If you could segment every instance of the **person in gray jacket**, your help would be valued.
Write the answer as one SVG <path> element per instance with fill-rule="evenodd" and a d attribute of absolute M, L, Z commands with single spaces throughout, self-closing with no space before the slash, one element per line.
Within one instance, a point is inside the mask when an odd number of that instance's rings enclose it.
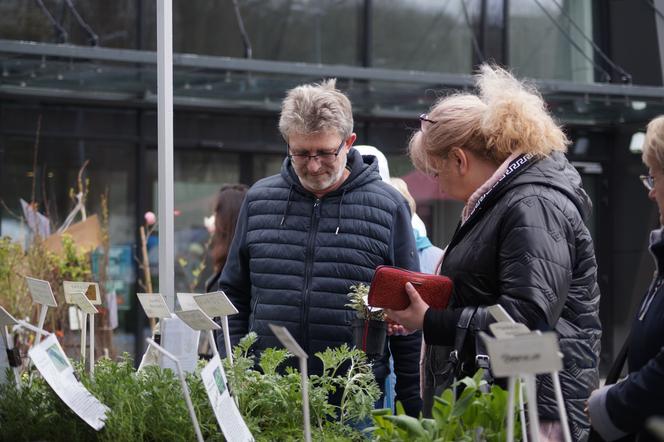
<path fill-rule="evenodd" d="M 279 174 L 259 180 L 249 191 L 241 209 L 235 234 L 219 284 L 240 313 L 229 317 L 231 339 L 234 343 L 251 330 L 258 335 L 257 350 L 281 346 L 269 328 L 270 323 L 285 326 L 308 354 L 313 355 L 330 347 L 353 344 L 350 324 L 356 313 L 347 306 L 350 286 L 362 283 L 369 284 L 378 265 L 391 265 L 418 271 L 419 264 L 411 226 L 411 214 L 406 202 L 396 189 L 381 180 L 376 159 L 372 156 L 363 157 L 352 146 L 355 140 L 351 104 L 348 98 L 335 87 L 335 79 L 318 84 L 303 85 L 290 90 L 283 102 L 279 127 L 286 144 L 287 154 Z M 372 363 L 379 386 L 383 384 L 388 372 L 387 362 L 391 353 L 395 361 L 396 393 L 408 414 L 416 416 L 420 411 L 418 358 L 422 335 L 389 337 L 384 355 Z M 310 357 L 309 374 L 320 373 L 322 368 L 317 358 Z"/>
<path fill-rule="evenodd" d="M 565 366 L 559 375 L 572 439 L 581 442 L 589 436 L 589 422 L 583 411 L 585 401 L 598 384 L 598 364 L 601 334 L 596 263 L 592 239 L 583 221 L 591 209 L 590 200 L 581 186 L 580 176 L 564 156 L 568 139 L 546 110 L 544 102 L 536 90 L 520 82 L 504 69 L 483 65 L 477 77 L 478 94 L 461 93 L 443 98 L 421 120 L 421 129 L 411 139 L 410 154 L 416 167 L 435 176 L 440 189 L 451 198 L 465 203 L 460 222 L 445 252 L 440 273 L 453 279 L 454 289 L 448 310 L 435 310 L 424 303 L 412 285 L 405 285 L 412 301 L 409 308 L 400 312 L 387 312 L 391 318 L 409 329 L 422 329 L 427 345 L 453 345 L 457 323 L 464 307 L 476 308 L 470 330 L 490 332 L 487 305 L 500 304 L 517 321 L 534 330 L 553 330 L 558 336 Z M 541 424 L 540 441 L 562 441 L 564 429 L 559 420 L 551 377 L 539 375 L 537 390 L 538 411 Z M 475 366 L 477 352 L 471 336 L 460 355 L 464 365 Z"/>

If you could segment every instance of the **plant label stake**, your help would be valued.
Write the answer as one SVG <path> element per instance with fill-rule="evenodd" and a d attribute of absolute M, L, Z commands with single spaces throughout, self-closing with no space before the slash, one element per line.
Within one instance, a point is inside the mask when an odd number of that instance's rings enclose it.
<path fill-rule="evenodd" d="M 95 345 L 94 322 L 95 314 L 99 312 L 84 293 L 74 293 L 76 292 L 70 294 L 70 299 L 82 312 L 84 316 L 81 331 L 82 352 L 81 355 L 84 362 L 85 362 L 86 327 L 89 317 L 90 337 L 89 347 L 90 351 L 89 364 L 89 373 L 92 378 L 94 374 L 94 369 L 95 357 L 94 358 Z"/>
<path fill-rule="evenodd" d="M 213 355 L 219 356 L 214 340 L 214 335 L 212 330 L 216 330 L 221 327 L 211 319 L 206 313 L 199 309 L 194 310 L 175 311 L 175 314 L 186 324 L 192 329 L 205 332 L 210 346 L 212 347 Z"/>
<path fill-rule="evenodd" d="M 30 294 L 34 303 L 39 304 L 39 317 L 38 328 L 43 329 L 48 309 L 48 307 L 57 307 L 57 304 L 49 282 L 45 280 L 42 280 L 26 276 L 25 278 L 28 286 Z M 38 334 L 33 344 L 40 342 L 41 335 Z"/>
<path fill-rule="evenodd" d="M 154 339 L 156 327 L 156 319 L 170 318 L 171 314 L 164 298 L 160 293 L 137 293 L 137 296 L 146 315 L 150 319 L 151 331 L 151 335 Z"/>
<path fill-rule="evenodd" d="M 212 292 L 195 296 L 194 299 L 200 309 L 204 311 L 209 317 L 220 317 L 223 330 L 224 344 L 226 352 L 226 356 L 232 366 L 233 362 L 232 349 L 231 345 L 228 320 L 228 316 L 233 315 L 239 312 L 221 289 L 220 291 Z M 213 338 L 211 342 L 214 354 L 218 354 L 216 344 Z"/>
<path fill-rule="evenodd" d="M 202 370 L 200 375 L 211 405 L 218 423 L 221 428 L 226 440 L 237 441 L 255 441 L 230 394 L 228 389 L 226 376 L 218 354 L 216 354 Z"/>
<path fill-rule="evenodd" d="M 301 347 L 286 328 L 282 326 L 278 326 L 273 324 L 268 324 L 271 330 L 288 351 L 299 358 L 301 375 L 301 384 L 303 408 L 304 433 L 306 442 L 311 442 L 311 433 L 309 411 L 308 384 L 308 378 L 307 363 L 308 355 Z"/>
<path fill-rule="evenodd" d="M 3 371 L 3 379 L 4 377 L 4 371 L 8 366 L 12 368 L 14 375 L 16 387 L 20 389 L 20 376 L 19 371 L 20 361 L 20 357 L 16 360 L 17 352 L 14 348 L 13 336 L 8 332 L 8 326 L 16 325 L 19 322 L 0 305 L 0 325 L 2 333 L 3 349 L 0 350 L 7 352 L 3 355 L 7 362 L 7 366 L 0 365 L 0 367 Z"/>
<path fill-rule="evenodd" d="M 194 428 L 198 442 L 204 442 L 197 418 L 191 400 L 189 391 L 179 359 L 155 342 L 150 338 L 146 338 L 147 343 L 175 363 L 180 381 L 184 397 Z"/>
<path fill-rule="evenodd" d="M 561 424 L 566 442 L 570 442 L 571 440 L 558 374 L 562 367 L 562 355 L 559 348 L 557 335 L 551 331 L 546 333 L 533 333 L 500 339 L 493 338 L 484 333 L 480 334 L 486 345 L 490 357 L 492 373 L 497 377 L 522 377 L 525 381 L 529 419 L 531 441 L 539 442 L 539 420 L 537 410 L 535 374 L 548 374 L 552 375 Z M 508 404 L 513 404 L 514 386 L 515 382 L 511 380 Z M 510 433 L 508 424 L 508 436 L 513 436 L 513 429 Z M 508 413 L 508 419 L 512 412 L 511 408 Z"/>
<path fill-rule="evenodd" d="M 89 425 L 98 432 L 104 425 L 110 409 L 93 396 L 75 376 L 73 367 L 63 351 L 54 334 L 50 336 L 29 350 L 29 355 L 39 372 L 60 399 L 75 413 Z"/>

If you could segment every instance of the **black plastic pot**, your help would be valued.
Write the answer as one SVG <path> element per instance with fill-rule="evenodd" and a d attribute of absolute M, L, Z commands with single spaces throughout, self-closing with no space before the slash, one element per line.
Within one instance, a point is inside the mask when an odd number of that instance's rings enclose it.
<path fill-rule="evenodd" d="M 368 357 L 373 358 L 383 355 L 385 347 L 387 332 L 387 325 L 385 321 L 373 320 L 368 320 L 357 318 L 352 321 L 354 345 L 358 348 L 364 351 Z"/>

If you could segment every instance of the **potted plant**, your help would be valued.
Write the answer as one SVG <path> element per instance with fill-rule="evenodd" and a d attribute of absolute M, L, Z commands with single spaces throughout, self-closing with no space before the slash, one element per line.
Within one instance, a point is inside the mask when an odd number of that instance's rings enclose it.
<path fill-rule="evenodd" d="M 348 295 L 350 302 L 345 305 L 355 310 L 356 316 L 351 323 L 353 331 L 353 339 L 356 347 L 363 350 L 369 358 L 375 358 L 383 355 L 385 347 L 387 332 L 387 325 L 385 321 L 385 315 L 382 309 L 369 306 L 367 302 L 369 289 L 369 285 L 361 284 L 351 286 Z"/>

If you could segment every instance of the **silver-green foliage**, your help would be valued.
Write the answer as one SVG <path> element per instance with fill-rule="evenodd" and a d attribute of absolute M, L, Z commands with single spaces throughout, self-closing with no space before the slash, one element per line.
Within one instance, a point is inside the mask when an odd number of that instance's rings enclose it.
<path fill-rule="evenodd" d="M 250 332 L 234 350 L 234 366 L 226 366 L 230 387 L 237 395 L 241 412 L 255 437 L 264 440 L 300 440 L 302 436 L 303 421 L 300 372 L 286 364 L 293 356 L 283 349 L 267 349 L 261 353 L 258 364 L 260 370 L 255 369 L 255 357 L 249 352 L 256 339 L 256 335 Z M 312 435 L 315 440 L 361 440 L 361 434 L 349 425 L 369 418 L 375 402 L 381 394 L 364 352 L 344 346 L 315 354 L 322 362 L 323 370 L 321 375 L 310 375 L 309 380 L 309 394 Z M 330 403 L 329 398 L 334 394 L 341 399 L 338 403 Z"/>

